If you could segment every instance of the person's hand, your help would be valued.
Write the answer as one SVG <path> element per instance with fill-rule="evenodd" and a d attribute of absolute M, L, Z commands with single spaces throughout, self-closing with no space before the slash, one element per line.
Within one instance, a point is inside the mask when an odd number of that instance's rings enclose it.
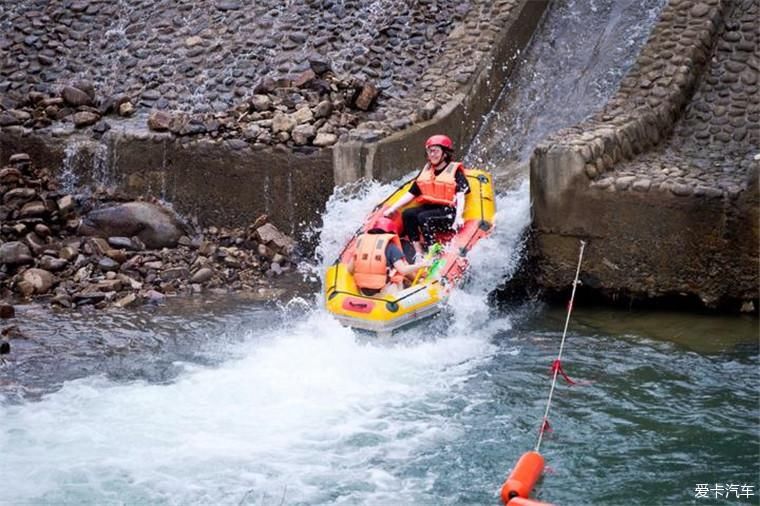
<path fill-rule="evenodd" d="M 385 217 L 389 217 L 395 213 L 395 212 L 396 211 L 389 207 L 390 208 L 385 208 L 382 214 L 384 218 Z"/>
<path fill-rule="evenodd" d="M 462 217 L 456 217 L 452 225 L 453 230 L 457 231 L 464 225 L 464 221 Z"/>

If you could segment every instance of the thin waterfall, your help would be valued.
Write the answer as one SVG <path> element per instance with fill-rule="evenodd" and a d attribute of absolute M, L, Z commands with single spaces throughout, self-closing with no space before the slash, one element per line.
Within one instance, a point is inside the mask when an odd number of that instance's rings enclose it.
<path fill-rule="evenodd" d="M 93 190 L 99 187 L 108 187 L 114 185 L 113 168 L 109 161 L 109 150 L 107 144 L 87 139 L 72 140 L 64 149 L 64 157 L 59 170 L 59 178 L 62 190 L 68 193 L 73 193 L 84 190 Z"/>

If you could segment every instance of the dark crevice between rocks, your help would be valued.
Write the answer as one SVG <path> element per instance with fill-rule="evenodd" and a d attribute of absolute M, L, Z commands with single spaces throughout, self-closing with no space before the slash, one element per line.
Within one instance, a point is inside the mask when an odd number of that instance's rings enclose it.
<path fill-rule="evenodd" d="M 760 318 L 759 299 L 743 300 L 729 297 L 718 300 L 711 306 L 706 306 L 700 298 L 693 294 L 671 293 L 655 297 L 651 297 L 625 290 L 601 290 L 585 285 L 583 279 L 588 277 L 581 274 L 580 279 L 581 283 L 576 291 L 575 306 L 600 306 L 628 310 L 665 310 L 709 315 L 722 314 L 746 314 Z M 537 302 L 544 302 L 553 306 L 567 306 L 572 291 L 571 280 L 565 289 L 552 289 L 540 286 L 532 274 L 535 267 L 535 261 L 526 261 L 518 273 L 498 287 L 491 295 L 491 301 L 501 309 Z"/>
<path fill-rule="evenodd" d="M 700 298 L 694 294 L 670 293 L 654 297 L 650 297 L 625 290 L 599 290 L 582 284 L 576 289 L 575 306 L 604 306 L 631 311 L 636 310 L 661 310 L 683 312 L 708 315 L 748 313 L 758 318 L 758 299 L 748 301 L 731 298 L 720 299 L 714 306 L 706 306 Z M 543 300 L 550 304 L 559 306 L 568 304 L 571 293 L 570 285 L 567 289 L 557 290 L 543 290 L 541 296 Z M 585 277 L 581 274 L 581 283 Z"/>

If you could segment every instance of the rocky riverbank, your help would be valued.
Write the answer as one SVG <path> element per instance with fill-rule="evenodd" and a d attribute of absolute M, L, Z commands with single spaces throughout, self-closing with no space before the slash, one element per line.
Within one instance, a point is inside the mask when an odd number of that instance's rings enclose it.
<path fill-rule="evenodd" d="M 97 308 L 122 307 L 148 302 L 157 302 L 168 296 L 211 292 L 248 291 L 266 293 L 271 290 L 272 278 L 292 270 L 295 242 L 280 231 L 263 216 L 245 228 L 209 227 L 199 232 L 181 220 L 170 210 L 154 202 L 125 202 L 116 193 L 102 190 L 91 194 L 66 194 L 48 169 L 32 167 L 28 154 L 19 153 L 11 157 L 10 164 L 0 170 L 0 299 L 8 301 L 16 299 L 33 299 L 68 308 L 87 305 Z"/>

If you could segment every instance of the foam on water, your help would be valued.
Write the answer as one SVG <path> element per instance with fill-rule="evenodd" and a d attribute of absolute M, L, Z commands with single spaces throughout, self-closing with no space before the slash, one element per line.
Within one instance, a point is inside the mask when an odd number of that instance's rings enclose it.
<path fill-rule="evenodd" d="M 316 251 L 316 256 L 319 261 L 315 266 L 320 273 L 335 261 L 344 246 L 361 225 L 368 213 L 380 202 L 389 196 L 404 180 L 385 184 L 375 181 L 368 181 L 364 180 L 336 189 L 328 201 L 325 212 L 322 218 L 322 226 L 316 233 L 320 239 Z"/>
<path fill-rule="evenodd" d="M 250 339 L 244 358 L 213 368 L 186 365 L 186 371 L 174 384 L 152 385 L 141 382 L 117 384 L 95 377 L 72 382 L 37 403 L 1 407 L 3 423 L 0 438 L 3 457 L 0 470 L 7 484 L 3 497 L 11 503 L 122 500 L 181 504 L 238 502 L 250 491 L 271 498 L 286 494 L 288 502 L 331 503 L 333 491 L 344 489 L 401 494 L 398 482 L 403 479 L 388 469 L 388 460 L 404 459 L 444 438 L 453 437 L 431 405 L 442 404 L 454 385 L 465 380 L 469 369 L 489 354 L 491 346 L 473 335 L 387 347 L 364 344 L 320 310 L 294 324 Z M 410 490 L 425 490 L 422 484 L 406 483 Z"/>
<path fill-rule="evenodd" d="M 488 302 L 489 294 L 504 280 L 509 278 L 514 272 L 522 255 L 524 234 L 530 222 L 530 204 L 528 182 L 524 181 L 518 188 L 497 195 L 496 204 L 495 228 L 491 236 L 477 244 L 468 257 L 470 264 L 467 281 L 462 288 L 454 291 L 449 301 L 449 306 L 454 315 L 453 328 L 454 332 L 464 332 L 475 327 L 488 336 L 493 335 L 498 331 L 510 328 L 509 317 L 502 315 L 497 317 Z"/>

